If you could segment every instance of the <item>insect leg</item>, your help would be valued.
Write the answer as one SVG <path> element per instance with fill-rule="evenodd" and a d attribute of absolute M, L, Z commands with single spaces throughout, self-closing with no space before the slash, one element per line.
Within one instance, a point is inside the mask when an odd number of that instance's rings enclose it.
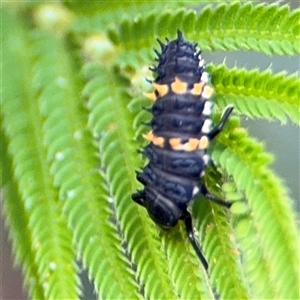
<path fill-rule="evenodd" d="M 219 122 L 207 135 L 210 139 L 212 139 L 221 132 L 225 125 L 229 117 L 233 110 L 233 107 L 231 106 L 229 107 L 227 107 L 227 108 L 224 112 L 222 116 L 220 121 Z"/>
<path fill-rule="evenodd" d="M 190 214 L 189 212 L 186 212 L 184 219 L 187 233 L 189 240 L 193 247 L 196 253 L 202 264 L 207 271 L 208 268 L 208 264 L 197 242 L 196 241 L 193 228 L 191 215 Z"/>
<path fill-rule="evenodd" d="M 230 208 L 232 204 L 233 203 L 230 203 L 218 198 L 215 196 L 209 193 L 205 186 L 203 185 L 201 188 L 201 192 L 208 200 L 218 204 L 227 208 Z"/>
<path fill-rule="evenodd" d="M 145 192 L 141 190 L 138 191 L 132 195 L 132 200 L 137 203 L 143 206 L 144 206 Z"/>

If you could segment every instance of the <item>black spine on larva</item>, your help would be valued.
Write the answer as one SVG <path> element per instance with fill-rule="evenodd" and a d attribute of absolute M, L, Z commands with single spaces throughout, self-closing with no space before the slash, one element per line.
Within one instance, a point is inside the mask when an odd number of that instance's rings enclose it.
<path fill-rule="evenodd" d="M 143 151 L 149 162 L 142 172 L 137 174 L 137 179 L 144 185 L 144 189 L 133 195 L 133 200 L 146 207 L 151 218 L 159 225 L 166 228 L 175 226 L 179 219 L 184 218 L 187 207 L 189 203 L 201 189 L 200 177 L 206 166 L 208 158 L 205 147 L 192 150 L 177 149 L 170 143 L 170 139 L 179 139 L 182 146 L 191 139 L 200 140 L 204 135 L 203 124 L 209 116 L 207 112 L 203 113 L 205 103 L 208 99 L 204 98 L 202 94 L 191 92 L 195 84 L 200 83 L 204 68 L 199 53 L 196 48 L 196 44 L 185 41 L 179 31 L 177 39 L 169 42 L 165 45 L 160 42 L 162 53 L 158 55 L 158 64 L 153 70 L 158 74 L 153 84 L 168 85 L 168 92 L 161 96 L 156 90 L 156 100 L 152 108 L 153 119 L 151 123 L 153 135 L 161 137 L 164 141 L 163 145 L 157 145 L 152 141 Z M 180 93 L 172 89 L 172 84 L 177 80 L 187 84 L 187 92 Z M 203 87 L 207 83 L 204 78 Z"/>
<path fill-rule="evenodd" d="M 175 77 L 179 78 L 183 81 L 192 84 L 199 82 L 203 69 L 199 65 L 199 58 L 197 54 L 196 44 L 187 42 L 183 38 L 181 33 L 179 31 L 177 39 L 170 42 L 164 47 L 162 52 L 158 59 L 158 66 L 156 67 L 157 75 L 155 82 L 161 84 L 170 83 L 174 81 Z"/>

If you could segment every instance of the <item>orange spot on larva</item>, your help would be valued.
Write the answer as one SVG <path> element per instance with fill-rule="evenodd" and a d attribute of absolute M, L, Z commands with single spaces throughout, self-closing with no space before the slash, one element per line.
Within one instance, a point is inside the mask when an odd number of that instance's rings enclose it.
<path fill-rule="evenodd" d="M 186 92 L 187 90 L 187 86 L 188 86 L 186 82 L 181 81 L 176 77 L 175 76 L 175 80 L 171 85 L 172 91 L 177 94 L 182 94 Z"/>
<path fill-rule="evenodd" d="M 176 147 L 181 144 L 181 139 L 179 138 L 171 138 L 170 140 L 169 138 L 169 143 L 172 148 L 175 149 L 175 147 Z"/>
<path fill-rule="evenodd" d="M 155 136 L 153 137 L 153 141 L 152 141 L 154 145 L 161 147 L 165 146 L 164 145 L 164 143 L 165 139 L 163 137 Z"/>
<path fill-rule="evenodd" d="M 196 95 L 201 95 L 203 87 L 205 83 L 202 81 L 198 82 L 200 83 L 195 83 L 192 90 L 191 89 L 191 94 Z"/>
<path fill-rule="evenodd" d="M 158 93 L 159 96 L 162 97 L 168 93 L 169 88 L 167 84 L 159 85 L 161 84 L 153 83 L 154 88 L 155 88 Z"/>
<path fill-rule="evenodd" d="M 198 146 L 199 140 L 195 138 L 190 138 L 187 143 L 182 144 L 180 138 L 173 138 L 169 140 L 169 144 L 171 145 L 172 149 L 177 150 L 192 151 L 196 150 Z"/>
<path fill-rule="evenodd" d="M 155 101 L 156 100 L 156 96 L 155 93 L 143 93 L 143 95 L 152 101 Z"/>
<path fill-rule="evenodd" d="M 190 138 L 188 142 L 184 144 L 184 150 L 188 151 L 192 151 L 196 150 L 198 146 L 199 140 L 195 138 Z"/>
<path fill-rule="evenodd" d="M 154 136 L 152 131 L 148 132 L 147 134 L 143 134 L 143 137 L 147 140 L 151 142 L 153 141 Z"/>

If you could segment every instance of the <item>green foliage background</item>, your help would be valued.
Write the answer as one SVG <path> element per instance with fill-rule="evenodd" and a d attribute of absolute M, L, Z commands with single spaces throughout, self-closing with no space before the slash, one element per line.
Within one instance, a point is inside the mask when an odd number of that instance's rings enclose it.
<path fill-rule="evenodd" d="M 269 55 L 300 55 L 300 9 L 291 11 L 288 5 L 223 1 L 213 5 L 200 1 L 157 2 L 153 1 L 121 1 L 91 2 L 62 1 L 55 3 L 29 3 L 2 4 L 2 91 L 1 114 L 1 167 L 4 196 L 3 205 L 16 262 L 22 266 L 26 288 L 31 299 L 78 299 L 81 288 L 76 261 L 81 260 L 95 286 L 96 291 L 100 299 L 213 299 L 219 295 L 221 299 L 299 299 L 299 242 L 294 213 L 285 187 L 269 166 L 273 157 L 264 151 L 263 146 L 240 127 L 239 116 L 279 120 L 283 123 L 288 119 L 299 126 L 299 80 L 297 75 L 274 74 L 269 70 L 263 71 L 234 68 L 230 69 L 224 65 L 208 65 L 215 91 L 215 120 L 227 104 L 233 104 L 235 115 L 211 147 L 211 156 L 216 168 L 210 168 L 205 176 L 206 184 L 213 193 L 234 203 L 229 211 L 201 198 L 193 204 L 193 216 L 200 243 L 210 265 L 208 275 L 204 270 L 189 243 L 182 224 L 167 232 L 161 230 L 150 220 L 145 210 L 131 201 L 131 194 L 140 187 L 135 178 L 135 171 L 144 166 L 143 158 L 135 151 L 146 144 L 140 135 L 148 130 L 141 122 L 147 122 L 151 116 L 140 108 L 151 105 L 142 95 L 143 91 L 152 90 L 144 78 L 151 78 L 148 68 L 154 61 L 153 47 L 156 37 L 174 39 L 178 28 L 182 30 L 186 39 L 198 42 L 202 50 L 241 50 L 259 52 Z"/>

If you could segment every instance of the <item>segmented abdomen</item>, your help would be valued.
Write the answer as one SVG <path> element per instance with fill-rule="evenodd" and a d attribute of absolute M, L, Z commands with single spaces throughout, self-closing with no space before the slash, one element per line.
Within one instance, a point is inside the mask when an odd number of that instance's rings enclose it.
<path fill-rule="evenodd" d="M 199 191 L 200 187 L 199 181 L 209 160 L 206 149 L 209 144 L 209 139 L 207 135 L 210 131 L 211 122 L 210 118 L 211 106 L 209 99 L 214 91 L 208 84 L 208 75 L 204 70 L 204 62 L 196 48 L 196 44 L 185 41 L 180 32 L 176 39 L 164 45 L 160 42 L 162 53 L 158 55 L 158 65 L 152 70 L 158 74 L 153 83 L 154 93 L 144 94 L 154 102 L 151 110 L 153 115 L 151 123 L 152 130 L 144 136 L 150 143 L 144 150 L 144 154 L 150 161 L 141 173 L 137 175 L 138 180 L 144 185 L 144 189 L 139 196 L 144 199 L 142 205 L 147 206 L 149 201 L 162 201 L 156 199 L 172 202 L 178 209 L 178 220 L 181 216 L 181 211 L 185 211 L 187 205 Z"/>

